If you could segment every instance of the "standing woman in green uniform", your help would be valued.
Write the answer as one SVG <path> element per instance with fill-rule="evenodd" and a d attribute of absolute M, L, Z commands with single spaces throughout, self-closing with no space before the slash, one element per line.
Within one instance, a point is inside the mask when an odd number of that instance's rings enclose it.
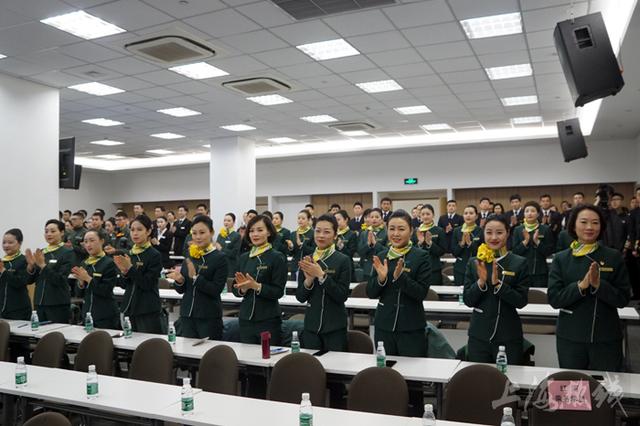
<path fill-rule="evenodd" d="M 571 237 L 566 229 L 563 229 L 558 235 L 555 251 L 558 252 L 568 249 L 570 246 L 572 241 Z"/>
<path fill-rule="evenodd" d="M 424 204 L 419 212 L 421 222 L 420 226 L 416 229 L 412 240 L 415 245 L 428 252 L 431 262 L 431 270 L 432 276 L 430 280 L 430 285 L 442 285 L 442 264 L 440 257 L 446 253 L 447 245 L 446 233 L 443 229 L 435 224 L 434 220 L 435 214 L 433 206 L 429 204 Z"/>
<path fill-rule="evenodd" d="M 240 235 L 234 229 L 236 218 L 234 213 L 229 212 L 224 216 L 223 223 L 223 227 L 220 231 L 216 240 L 215 248 L 224 254 L 227 262 L 227 276 L 233 278 L 235 271 L 240 249 L 241 241 Z"/>
<path fill-rule="evenodd" d="M 0 259 L 0 317 L 5 319 L 26 320 L 30 319 L 31 309 L 31 304 L 28 293 L 27 286 L 29 279 L 27 272 L 27 264 L 25 256 L 20 251 L 23 240 L 23 233 L 18 229 L 10 229 L 4 234 L 2 242 L 3 249 L 5 256 Z"/>
<path fill-rule="evenodd" d="M 72 268 L 71 272 L 78 281 L 78 287 L 85 290 L 84 295 L 84 302 L 82 308 L 82 317 L 86 319 L 86 314 L 90 311 L 95 328 L 117 329 L 119 325 L 119 315 L 113 292 L 117 279 L 117 269 L 112 259 L 103 251 L 104 239 L 99 231 L 89 229 L 84 236 L 84 246 L 89 256 L 78 266 Z"/>
<path fill-rule="evenodd" d="M 64 246 L 62 239 L 64 234 L 64 224 L 58 220 L 52 219 L 45 224 L 45 239 L 48 245 L 44 250 L 38 249 L 33 253 L 29 248 L 25 252 L 30 283 L 35 282 L 36 286 L 34 299 L 34 303 L 40 321 L 50 321 L 58 323 L 68 323 L 70 318 L 70 287 L 67 280 L 72 267 L 76 260 L 72 249 Z"/>
<path fill-rule="evenodd" d="M 373 256 L 386 249 L 388 241 L 387 238 L 387 231 L 385 228 L 385 223 L 382 218 L 382 210 L 378 208 L 372 208 L 367 217 L 369 222 L 369 226 L 361 232 L 358 238 L 357 251 L 360 256 L 360 265 L 363 271 L 363 278 L 368 281 L 372 275 L 373 263 Z"/>
<path fill-rule="evenodd" d="M 549 279 L 548 299 L 551 306 L 560 310 L 557 322 L 557 351 L 560 368 L 610 371 L 621 371 L 623 364 L 623 333 L 617 309 L 625 307 L 630 299 L 631 289 L 628 274 L 622 254 L 618 251 L 600 244 L 597 240 L 606 232 L 606 221 L 600 209 L 594 206 L 583 204 L 575 207 L 569 220 L 567 230 L 574 240 L 569 249 L 558 253 L 554 256 Z"/>
<path fill-rule="evenodd" d="M 466 268 L 470 258 L 475 256 L 478 248 L 482 241 L 482 229 L 476 223 L 478 215 L 477 208 L 472 205 L 468 205 L 463 212 L 463 218 L 464 222 L 462 226 L 454 229 L 452 247 L 452 254 L 456 257 L 456 261 L 454 265 L 454 280 L 456 285 L 463 285 Z"/>
<path fill-rule="evenodd" d="M 430 285 L 431 273 L 430 259 L 425 251 L 412 245 L 411 238 L 413 233 L 411 216 L 405 210 L 397 210 L 390 214 L 388 222 L 388 234 L 391 246 L 373 257 L 373 273 L 367 283 L 367 294 L 370 298 L 379 300 L 375 315 L 375 340 L 384 342 L 385 351 L 389 355 L 420 357 L 426 356 L 425 317 L 423 303 Z"/>
<path fill-rule="evenodd" d="M 525 257 L 529 267 L 530 287 L 547 287 L 548 277 L 548 269 L 546 260 L 554 251 L 554 241 L 553 234 L 549 226 L 538 222 L 541 211 L 540 205 L 534 201 L 530 201 L 525 204 L 524 211 L 524 221 L 514 229 L 511 246 L 513 253 Z"/>
<path fill-rule="evenodd" d="M 305 348 L 322 350 L 339 351 L 347 351 L 347 317 L 345 302 L 349 295 L 349 287 L 351 276 L 351 260 L 336 249 L 335 241 L 338 230 L 338 224 L 334 216 L 330 214 L 324 214 L 317 220 L 314 234 L 314 238 L 316 247 L 312 256 L 306 256 L 298 263 L 302 272 L 298 277 L 298 286 L 296 292 L 296 299 L 303 303 L 308 303 L 305 313 L 304 327 L 301 344 Z"/>
<path fill-rule="evenodd" d="M 477 258 L 473 258 L 468 262 L 464 280 L 463 296 L 465 304 L 473 309 L 468 334 L 467 357 L 470 362 L 494 363 L 500 346 L 505 346 L 507 357 L 510 364 L 521 364 L 523 351 L 523 334 L 521 322 L 517 309 L 525 306 L 528 302 L 529 275 L 526 258 L 507 252 L 507 244 L 509 236 L 509 225 L 504 217 L 492 216 L 487 219 L 484 229 L 484 242 L 478 249 Z"/>
<path fill-rule="evenodd" d="M 151 246 L 150 240 L 152 229 L 152 221 L 147 215 L 139 215 L 131 222 L 130 231 L 131 238 L 134 244 L 128 254 L 114 256 L 114 260 L 120 272 L 120 276 L 116 284 L 126 290 L 121 305 L 121 315 L 130 317 L 133 330 L 137 332 L 162 334 L 164 328 L 162 318 L 158 284 L 162 267 L 162 255 Z"/>
<path fill-rule="evenodd" d="M 292 252 L 294 246 L 291 237 L 291 231 L 286 228 L 282 227 L 283 219 L 283 212 L 278 211 L 273 214 L 273 220 L 272 222 L 278 234 L 279 238 L 274 240 L 273 249 L 280 252 L 286 256 Z"/>
<path fill-rule="evenodd" d="M 293 236 L 292 237 L 293 248 L 292 249 L 293 263 L 291 268 L 295 278 L 298 271 L 298 263 L 303 257 L 312 253 L 314 249 L 314 237 L 312 225 L 312 216 L 308 209 L 303 209 L 298 213 L 297 218 L 298 227 Z"/>
<path fill-rule="evenodd" d="M 334 216 L 338 224 L 338 228 L 336 242 L 336 249 L 341 253 L 346 255 L 350 259 L 351 269 L 351 279 L 355 281 L 355 267 L 353 259 L 354 256 L 357 252 L 358 234 L 349 228 L 349 223 L 350 219 L 348 213 L 344 210 L 339 210 Z"/>
<path fill-rule="evenodd" d="M 216 250 L 212 242 L 214 232 L 212 220 L 208 216 L 202 215 L 194 218 L 191 227 L 192 238 L 188 257 L 182 264 L 180 272 L 174 271 L 168 274 L 169 278 L 175 280 L 174 288 L 179 293 L 184 295 L 180 308 L 180 317 L 179 336 L 194 338 L 203 338 L 208 337 L 214 340 L 221 340 L 223 332 L 222 309 L 220 295 L 225 287 L 228 274 L 228 266 L 225 254 L 221 250 Z M 232 229 L 232 224 L 227 224 L 230 228 Z"/>
<path fill-rule="evenodd" d="M 281 253 L 272 249 L 271 243 L 276 235 L 276 230 L 268 216 L 259 215 L 252 218 L 247 225 L 247 233 L 245 237 L 251 246 L 250 251 L 240 256 L 233 289 L 235 296 L 244 297 L 240 307 L 239 320 L 241 342 L 257 344 L 261 342 L 260 333 L 266 331 L 270 332 L 272 345 L 280 345 L 281 337 L 281 310 L 278 301 L 284 294 L 287 277 L 287 264 L 285 256 Z"/>

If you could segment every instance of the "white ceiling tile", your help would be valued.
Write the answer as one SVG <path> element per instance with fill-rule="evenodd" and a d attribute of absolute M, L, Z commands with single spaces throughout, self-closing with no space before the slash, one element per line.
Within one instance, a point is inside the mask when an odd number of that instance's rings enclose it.
<path fill-rule="evenodd" d="M 482 90 L 480 91 L 475 91 L 460 93 L 456 92 L 457 97 L 463 102 L 476 101 L 494 99 L 496 98 L 496 93 L 492 90 Z M 455 93 L 455 89 L 451 88 L 453 89 Z"/>
<path fill-rule="evenodd" d="M 269 68 L 268 66 L 259 61 L 254 59 L 250 56 L 246 55 L 217 59 L 210 61 L 211 64 L 233 75 L 242 75 Z"/>
<path fill-rule="evenodd" d="M 513 78 L 492 81 L 492 85 L 497 91 L 506 89 L 515 88 L 527 87 L 531 87 L 535 86 L 533 77 L 521 77 L 517 78 Z"/>
<path fill-rule="evenodd" d="M 562 68 L 559 61 L 550 61 L 548 62 L 537 62 L 533 64 L 533 70 L 535 75 L 544 74 L 550 74 L 555 73 L 562 72 Z"/>
<path fill-rule="evenodd" d="M 527 41 L 530 49 L 547 47 L 554 46 L 553 31 L 552 29 L 548 29 L 542 31 L 530 32 L 526 34 Z"/>
<path fill-rule="evenodd" d="M 179 92 L 162 87 L 152 87 L 154 88 L 143 89 L 136 91 L 137 94 L 148 97 L 154 99 L 164 99 L 178 96 L 182 95 Z"/>
<path fill-rule="evenodd" d="M 286 48 L 284 49 L 280 49 L 257 53 L 253 55 L 258 60 L 272 67 L 278 67 L 314 61 L 309 57 L 296 48 Z M 324 61 L 328 63 L 332 61 Z"/>
<path fill-rule="evenodd" d="M 338 75 L 334 74 L 331 75 L 326 75 L 314 77 L 304 78 L 299 79 L 298 81 L 300 84 L 310 88 L 317 89 L 325 93 L 325 89 L 332 87 L 343 87 L 349 83 Z"/>
<path fill-rule="evenodd" d="M 39 22 L 32 22 L 12 27 L 8 27 L 4 29 L 0 30 L 0 52 L 8 56 L 17 56 L 37 51 L 74 43 L 80 40 L 79 38 Z"/>
<path fill-rule="evenodd" d="M 551 7 L 549 8 L 527 11 L 522 14 L 523 18 L 523 28 L 525 32 L 532 32 L 555 28 L 557 22 L 570 19 L 570 9 L 567 4 L 566 6 Z M 581 16 L 587 14 L 588 10 L 588 2 L 575 2 L 573 9 L 575 16 Z"/>
<path fill-rule="evenodd" d="M 323 19 L 326 24 L 327 24 L 344 37 L 355 36 L 366 34 L 389 31 L 395 29 L 392 23 L 388 20 L 386 16 L 378 10 L 373 9 L 358 12 L 334 15 Z"/>
<path fill-rule="evenodd" d="M 2 9 L 0 15 L 0 29 L 6 27 L 20 25 L 28 22 L 34 19 L 25 16 L 7 9 Z"/>
<path fill-rule="evenodd" d="M 138 0 L 119 0 L 114 2 L 94 7 L 87 10 L 87 12 L 122 28 L 128 31 L 135 31 L 135 30 L 156 25 L 174 20 L 174 18 L 166 14 L 161 12 L 157 9 L 147 5 Z"/>
<path fill-rule="evenodd" d="M 100 46 L 101 45 L 88 41 L 73 44 L 62 47 L 57 50 L 63 53 L 81 60 L 92 63 L 118 58 L 123 56 L 122 54 L 108 48 Z"/>
<path fill-rule="evenodd" d="M 357 86 L 348 84 L 342 86 L 328 87 L 318 88 L 322 93 L 328 96 L 333 97 L 353 95 L 360 94 L 362 91 Z"/>
<path fill-rule="evenodd" d="M 166 70 L 159 70 L 145 73 L 137 74 L 136 77 L 142 80 L 162 86 L 177 83 L 186 82 L 191 80 L 186 77 L 174 72 Z"/>
<path fill-rule="evenodd" d="M 271 31 L 284 40 L 295 46 L 315 42 L 330 40 L 340 38 L 340 36 L 324 23 L 320 21 L 307 21 L 309 22 L 298 23 L 272 28 Z"/>
<path fill-rule="evenodd" d="M 373 69 L 369 70 L 366 70 L 344 73 L 343 72 L 342 77 L 349 81 L 353 83 L 358 83 L 372 81 L 385 80 L 389 79 L 387 74 L 383 71 L 379 69 Z"/>
<path fill-rule="evenodd" d="M 445 43 L 440 44 L 423 46 L 416 48 L 425 60 L 430 61 L 434 60 L 470 56 L 474 54 L 467 41 L 461 41 L 457 42 Z"/>
<path fill-rule="evenodd" d="M 65 69 L 65 73 L 72 74 L 91 81 L 100 81 L 113 79 L 117 78 L 122 77 L 122 74 L 112 70 L 93 64 L 81 66 Z"/>
<path fill-rule="evenodd" d="M 154 86 L 154 84 L 149 82 L 145 81 L 132 77 L 127 76 L 111 80 L 106 80 L 102 83 L 125 90 L 129 91 L 142 89 L 147 88 Z"/>
<path fill-rule="evenodd" d="M 209 90 L 209 86 L 201 82 L 197 81 L 187 81 L 180 83 L 167 85 L 166 87 L 172 90 L 175 90 L 181 93 L 191 95 L 196 94 L 203 93 Z"/>
<path fill-rule="evenodd" d="M 483 55 L 479 56 L 478 58 L 483 67 L 487 68 L 490 67 L 494 67 L 529 63 L 530 59 L 527 50 L 517 51 L 498 53 Z"/>
<path fill-rule="evenodd" d="M 401 31 L 405 36 L 414 46 L 418 46 L 456 41 L 466 40 L 466 38 L 460 27 L 459 23 L 455 22 L 447 22 L 449 23 L 438 24 L 426 26 L 407 29 Z"/>
<path fill-rule="evenodd" d="M 44 73 L 31 76 L 30 79 L 55 87 L 66 87 L 86 81 L 80 81 L 78 77 L 69 75 L 63 72 L 59 71 L 49 71 Z"/>
<path fill-rule="evenodd" d="M 264 27 L 270 27 L 289 24 L 295 22 L 293 18 L 273 3 L 269 1 L 259 1 L 261 2 L 253 3 L 248 5 L 237 7 L 236 10 Z"/>
<path fill-rule="evenodd" d="M 433 74 L 434 72 L 428 64 L 424 62 L 419 63 L 394 66 L 389 66 L 385 67 L 385 72 L 395 79 L 417 76 L 421 76 Z"/>
<path fill-rule="evenodd" d="M 529 10 L 549 7 L 563 5 L 569 5 L 573 2 L 570 0 L 521 0 L 522 10 Z"/>
<path fill-rule="evenodd" d="M 297 79 L 307 77 L 322 75 L 327 75 L 332 73 L 328 69 L 321 65 L 317 63 L 313 62 L 314 63 L 309 63 L 293 65 L 285 67 L 281 67 L 278 71 L 292 78 Z"/>
<path fill-rule="evenodd" d="M 491 84 L 487 81 L 477 81 L 470 83 L 459 83 L 449 84 L 449 88 L 456 94 L 465 93 L 482 92 L 486 92 L 491 91 L 495 98 L 495 93 Z"/>
<path fill-rule="evenodd" d="M 214 11 L 221 9 L 228 7 L 219 0 L 189 0 L 183 4 L 182 2 L 174 0 L 144 0 L 147 4 L 156 8 L 176 18 L 180 19 Z"/>
<path fill-rule="evenodd" d="M 280 49 L 288 46 L 289 45 L 268 31 L 264 30 L 255 31 L 221 38 L 223 42 L 245 53 L 255 53 L 262 52 L 266 50 Z"/>
<path fill-rule="evenodd" d="M 388 50 L 405 48 L 410 46 L 406 39 L 398 31 L 390 31 L 392 32 L 377 33 L 364 36 L 352 37 L 348 38 L 348 42 L 353 45 L 356 49 L 362 53 L 368 53 L 384 51 Z"/>
<path fill-rule="evenodd" d="M 469 57 L 457 58 L 453 58 L 444 60 L 432 61 L 429 62 L 430 66 L 437 72 L 441 73 L 457 71 L 463 71 L 476 69 L 480 68 L 480 64 L 474 55 Z"/>
<path fill-rule="evenodd" d="M 129 57 L 125 57 L 97 63 L 97 65 L 102 66 L 126 75 L 131 75 L 150 72 L 158 70 L 159 67 L 145 61 L 140 60 L 134 57 L 130 56 Z"/>
<path fill-rule="evenodd" d="M 400 79 L 397 81 L 403 88 L 407 89 L 423 87 L 427 87 L 439 85 L 442 85 L 442 81 L 438 75 L 432 74 L 434 75 L 420 76 Z"/>
<path fill-rule="evenodd" d="M 526 50 L 527 48 L 523 34 L 515 34 L 513 35 L 475 39 L 469 41 L 473 49 L 477 55 L 504 52 L 518 50 Z"/>
<path fill-rule="evenodd" d="M 223 0 L 223 2 L 232 7 L 238 6 L 256 1 L 254 0 Z"/>
<path fill-rule="evenodd" d="M 411 48 L 403 49 L 368 54 L 368 57 L 379 66 L 383 67 L 423 62 L 422 58 L 415 49 Z"/>
<path fill-rule="evenodd" d="M 384 12 L 398 28 L 405 28 L 431 24 L 435 23 L 446 22 L 456 20 L 451 12 L 447 4 L 444 0 L 432 0 L 415 3 L 405 4 L 384 8 Z"/>
<path fill-rule="evenodd" d="M 190 18 L 183 20 L 188 24 L 214 37 L 220 37 L 252 31 L 260 29 L 260 27 L 256 24 L 231 8 Z"/>
<path fill-rule="evenodd" d="M 487 81 L 487 76 L 484 70 L 471 70 L 469 71 L 464 71 L 444 73 L 440 75 L 444 81 L 449 84 L 456 83 L 472 82 L 477 81 Z"/>
<path fill-rule="evenodd" d="M 548 47 L 544 48 L 531 49 L 530 52 L 531 58 L 533 62 L 538 62 L 557 61 L 559 60 L 557 52 L 555 47 Z"/>
<path fill-rule="evenodd" d="M 74 11 L 75 8 L 58 0 L 48 0 L 44 1 L 40 0 L 2 0 L 2 8 L 6 8 L 23 16 L 31 18 L 38 21 L 50 17 Z"/>
<path fill-rule="evenodd" d="M 142 96 L 136 93 L 128 92 L 124 92 L 126 93 L 121 93 L 110 96 L 111 100 L 128 104 L 132 104 L 147 101 L 150 99 L 148 97 Z"/>
<path fill-rule="evenodd" d="M 322 61 L 322 65 L 326 67 L 334 72 L 339 73 L 370 69 L 376 68 L 376 65 L 368 59 L 363 55 L 357 55 L 343 58 L 339 58 L 330 60 Z"/>
<path fill-rule="evenodd" d="M 0 70 L 18 76 L 27 76 L 45 73 L 45 72 L 50 71 L 50 69 L 28 62 L 9 57 L 4 59 L 0 60 Z"/>
<path fill-rule="evenodd" d="M 515 12 L 519 12 L 518 0 L 484 0 L 480 1 L 476 0 L 449 0 L 449 3 L 455 15 L 458 20 L 503 14 Z"/>
<path fill-rule="evenodd" d="M 54 70 L 58 70 L 71 67 L 83 65 L 84 62 L 58 52 L 54 50 L 55 51 L 43 51 L 30 53 L 19 57 L 18 59 L 24 60 L 45 68 L 50 68 Z"/>

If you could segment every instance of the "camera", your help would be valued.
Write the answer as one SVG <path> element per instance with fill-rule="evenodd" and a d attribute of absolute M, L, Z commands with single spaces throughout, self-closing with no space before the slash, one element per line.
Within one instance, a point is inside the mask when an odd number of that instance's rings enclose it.
<path fill-rule="evenodd" d="M 606 184 L 599 184 L 596 191 L 597 204 L 600 208 L 604 210 L 608 210 L 609 206 L 609 201 L 611 197 L 615 190 L 612 185 Z"/>

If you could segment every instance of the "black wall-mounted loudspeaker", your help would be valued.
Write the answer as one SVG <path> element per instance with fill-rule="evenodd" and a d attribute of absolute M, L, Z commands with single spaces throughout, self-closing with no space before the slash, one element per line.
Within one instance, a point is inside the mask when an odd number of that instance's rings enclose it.
<path fill-rule="evenodd" d="M 75 138 L 67 138 L 59 140 L 59 188 L 68 189 L 74 189 L 75 177 Z"/>
<path fill-rule="evenodd" d="M 601 13 L 598 12 L 557 23 L 554 33 L 555 45 L 575 106 L 578 107 L 594 100 L 618 93 L 624 85 L 621 71 L 613 50 Z"/>
<path fill-rule="evenodd" d="M 588 153 L 585 141 L 580 128 L 579 118 L 574 118 L 567 120 L 557 122 L 558 134 L 561 147 L 565 163 L 578 159 L 587 157 Z"/>

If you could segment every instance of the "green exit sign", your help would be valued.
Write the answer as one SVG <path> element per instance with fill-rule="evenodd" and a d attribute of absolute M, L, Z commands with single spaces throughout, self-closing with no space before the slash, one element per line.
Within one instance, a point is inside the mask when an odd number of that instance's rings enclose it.
<path fill-rule="evenodd" d="M 404 180 L 404 184 L 407 185 L 414 185 L 418 184 L 418 178 L 414 178 L 416 177 L 412 178 L 405 178 Z"/>

